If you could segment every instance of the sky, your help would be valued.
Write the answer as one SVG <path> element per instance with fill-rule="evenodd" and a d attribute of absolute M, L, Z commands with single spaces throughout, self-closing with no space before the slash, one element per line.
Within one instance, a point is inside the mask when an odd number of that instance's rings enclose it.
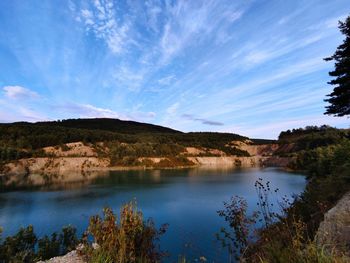
<path fill-rule="evenodd" d="M 328 72 L 334 68 L 333 62 L 326 62 L 322 59 L 331 55 L 344 38 L 337 27 L 338 21 L 350 14 L 350 0 L 344 0 L 181 0 L 173 1 L 147 0 L 80 0 L 0 0 L 0 122 L 54 120 L 58 119 L 106 117 L 145 122 L 161 125 L 184 131 L 208 131 L 231 132 L 257 138 L 276 138 L 282 130 L 313 125 L 326 124 L 347 129 L 350 124 L 350 119 L 323 115 L 327 103 L 323 101 L 333 88 L 326 82 L 330 80 Z"/>

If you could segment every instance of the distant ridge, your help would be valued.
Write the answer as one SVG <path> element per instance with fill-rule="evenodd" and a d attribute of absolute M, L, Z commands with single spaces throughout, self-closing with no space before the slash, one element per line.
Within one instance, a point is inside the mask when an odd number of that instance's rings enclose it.
<path fill-rule="evenodd" d="M 47 126 L 56 127 L 56 126 L 68 128 L 74 128 L 92 130 L 101 130 L 114 132 L 126 134 L 154 133 L 169 133 L 173 134 L 182 132 L 169 128 L 157 125 L 132 121 L 126 121 L 118 119 L 106 118 L 82 118 L 80 119 L 70 119 L 54 121 L 37 122 L 35 123 L 21 122 L 13 123 L 11 124 L 16 124 L 34 126 Z"/>

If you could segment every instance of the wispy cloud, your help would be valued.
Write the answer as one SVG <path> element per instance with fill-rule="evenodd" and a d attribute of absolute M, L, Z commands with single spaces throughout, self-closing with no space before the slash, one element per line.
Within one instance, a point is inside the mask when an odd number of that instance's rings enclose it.
<path fill-rule="evenodd" d="M 63 112 L 71 114 L 74 116 L 77 116 L 83 118 L 99 118 L 97 117 L 105 118 L 121 118 L 121 115 L 109 109 L 104 108 L 100 108 L 89 104 L 88 104 L 66 103 L 62 105 L 55 105 L 54 108 L 58 109 Z"/>
<path fill-rule="evenodd" d="M 8 98 L 18 100 L 24 100 L 37 99 L 40 97 L 38 93 L 24 87 L 20 86 L 5 86 L 4 88 L 3 86 L 4 95 Z"/>
<path fill-rule="evenodd" d="M 198 121 L 205 125 L 217 126 L 221 126 L 225 124 L 224 123 L 216 121 L 208 120 L 203 118 L 199 118 L 191 114 L 182 114 L 181 117 L 185 119 L 194 121 Z"/>
<path fill-rule="evenodd" d="M 147 17 L 147 26 L 151 29 L 156 32 L 159 32 L 159 19 L 162 12 L 162 9 L 161 4 L 159 0 L 149 0 L 145 2 Z"/>
<path fill-rule="evenodd" d="M 31 105 L 30 104 L 30 100 L 23 100 L 21 97 L 20 103 L 17 98 L 16 100 L 10 99 L 11 100 L 8 99 L 4 100 L 0 99 L 0 120 L 1 122 L 24 121 L 31 121 L 29 122 L 44 120 L 49 120 L 50 118 L 44 113 Z M 18 103 L 13 103 L 16 102 Z"/>
<path fill-rule="evenodd" d="M 171 116 L 175 115 L 180 105 L 180 104 L 181 103 L 177 102 L 171 105 L 166 109 L 166 113 Z"/>
<path fill-rule="evenodd" d="M 201 2 L 195 1 L 188 1 L 180 0 L 172 4 L 168 4 L 166 10 L 168 19 L 164 26 L 163 34 L 160 40 L 160 47 L 162 55 L 161 62 L 166 63 L 186 48 L 194 44 L 198 45 L 203 40 L 208 37 L 212 37 L 211 33 L 216 32 L 220 24 L 229 24 L 234 22 L 243 16 L 243 10 L 240 10 L 234 6 L 230 6 L 225 10 L 221 9 L 224 8 L 218 2 L 210 1 Z"/>
<path fill-rule="evenodd" d="M 142 70 L 140 71 L 135 71 L 130 68 L 131 67 L 123 66 L 119 66 L 114 73 L 114 77 L 118 84 L 130 90 L 131 91 L 138 91 L 142 85 L 145 77 L 146 76 L 146 72 Z"/>
<path fill-rule="evenodd" d="M 130 22 L 127 18 L 122 22 L 118 22 L 116 18 L 115 8 L 114 4 L 112 0 L 94 0 L 92 6 L 91 4 L 91 9 L 82 9 L 78 15 L 79 20 L 83 22 L 88 32 L 92 32 L 96 37 L 104 41 L 110 49 L 112 53 L 118 54 L 123 52 L 127 44 L 131 42 L 129 33 L 130 27 Z"/>
<path fill-rule="evenodd" d="M 171 75 L 164 77 L 160 79 L 159 78 L 157 82 L 161 85 L 170 85 L 175 79 L 176 81 L 176 77 L 174 75 Z"/>
<path fill-rule="evenodd" d="M 308 30 L 312 30 L 312 31 L 316 30 L 333 29 L 339 26 L 339 21 L 344 21 L 348 15 L 349 14 L 342 14 L 342 15 L 330 18 L 325 19 L 325 20 L 314 24 L 306 28 Z"/>
<path fill-rule="evenodd" d="M 333 90 L 327 83 L 333 64 L 324 62 L 323 58 L 331 55 L 343 39 L 337 27 L 337 20 L 343 20 L 350 10 L 348 0 L 326 1 L 320 5 L 319 0 L 271 1 L 221 0 L 194 1 L 180 0 L 148 0 L 142 1 L 120 0 L 69 0 L 65 1 L 47 1 L 44 8 L 24 0 L 19 6 L 6 1 L 0 1 L 0 69 L 0 119 L 13 120 L 43 118 L 98 117 L 112 117 L 159 123 L 184 131 L 221 130 L 253 134 L 249 131 L 277 134 L 277 130 L 287 126 L 273 126 L 272 124 L 291 121 L 289 125 L 298 125 L 292 121 L 307 122 L 306 117 L 321 118 L 326 104 L 322 99 Z M 348 122 L 337 119 L 337 126 L 346 126 Z M 332 118 L 326 118 L 326 122 L 334 122 Z"/>

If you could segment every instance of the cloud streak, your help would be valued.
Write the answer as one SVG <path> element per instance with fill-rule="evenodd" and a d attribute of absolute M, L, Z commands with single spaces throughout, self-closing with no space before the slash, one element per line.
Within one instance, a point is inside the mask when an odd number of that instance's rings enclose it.
<path fill-rule="evenodd" d="M 59 110 L 82 118 L 121 118 L 120 114 L 116 113 L 116 112 L 109 109 L 104 108 L 96 107 L 92 105 L 88 104 L 66 103 L 67 104 L 53 106 L 57 109 Z"/>
<path fill-rule="evenodd" d="M 33 119 L 37 118 L 50 119 L 77 117 L 107 117 L 136 120 L 165 125 L 183 131 L 221 130 L 270 138 L 288 124 L 298 126 L 297 119 L 302 126 L 310 116 L 335 124 L 339 127 L 348 127 L 348 121 L 343 119 L 322 118 L 326 104 L 323 100 L 332 88 L 326 83 L 330 80 L 328 73 L 333 67 L 332 63 L 323 62 L 323 58 L 331 55 L 343 39 L 337 28 L 337 22 L 350 12 L 348 0 L 326 1 L 320 5 L 318 0 L 274 1 L 218 0 L 198 1 L 176 0 L 134 0 L 90 0 L 46 1 L 43 9 L 40 1 L 17 4 L 7 1 L 0 1 L 0 64 L 0 119 L 5 120 Z M 278 122 L 287 124 L 278 126 Z"/>
<path fill-rule="evenodd" d="M 111 52 L 115 54 L 119 54 L 123 52 L 126 46 L 130 41 L 128 35 L 130 32 L 130 27 L 129 22 L 126 18 L 125 21 L 118 23 L 116 19 L 115 7 L 112 0 L 94 0 L 90 8 L 82 9 L 77 16 L 78 20 L 83 22 L 85 26 L 87 31 L 92 33 L 98 38 L 104 41 L 107 45 Z"/>
<path fill-rule="evenodd" d="M 3 87 L 4 94 L 7 98 L 17 100 L 26 100 L 37 99 L 40 97 L 38 93 L 30 90 L 24 87 L 20 86 L 7 86 Z"/>
<path fill-rule="evenodd" d="M 216 121 L 209 120 L 202 118 L 195 117 L 194 115 L 190 114 L 182 114 L 181 117 L 188 120 L 194 121 L 198 121 L 205 125 L 216 126 L 223 126 L 224 124 L 224 123 Z"/>

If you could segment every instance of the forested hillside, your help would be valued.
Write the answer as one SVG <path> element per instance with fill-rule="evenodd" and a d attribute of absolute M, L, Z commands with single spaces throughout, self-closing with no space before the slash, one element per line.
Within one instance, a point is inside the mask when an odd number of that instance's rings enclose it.
<path fill-rule="evenodd" d="M 182 132 L 173 129 L 157 125 L 150 124 L 133 121 L 129 121 L 117 119 L 105 118 L 92 118 L 88 119 L 70 119 L 54 121 L 42 122 L 38 122 L 31 125 L 38 126 L 62 127 L 71 128 L 75 128 L 93 130 L 101 130 L 121 133 L 126 134 L 152 133 L 180 133 Z"/>
<path fill-rule="evenodd" d="M 338 144 L 342 142 L 342 140 L 350 138 L 350 134 L 349 129 L 339 129 L 326 125 L 321 126 L 306 126 L 305 128 L 301 128 L 284 131 L 280 133 L 278 140 L 280 147 L 276 154 L 280 154 L 285 155 L 292 154 L 296 152 L 311 150 L 320 147 L 324 147 L 330 145 Z"/>
<path fill-rule="evenodd" d="M 62 145 L 68 143 L 81 141 L 85 143 L 95 144 L 98 142 L 104 142 L 109 144 L 113 148 L 123 143 L 122 148 L 129 148 L 124 151 L 139 157 L 143 155 L 148 156 L 152 156 L 164 152 L 171 153 L 174 155 L 178 154 L 179 149 L 186 147 L 202 147 L 214 149 L 218 149 L 230 155 L 247 156 L 247 152 L 238 149 L 229 145 L 233 141 L 242 141 L 248 139 L 247 137 L 229 133 L 214 133 L 208 132 L 184 133 L 165 127 L 149 124 L 130 121 L 124 121 L 116 119 L 72 119 L 60 121 L 31 123 L 23 122 L 4 124 L 0 124 L 0 160 L 6 161 L 35 156 L 42 156 L 43 152 L 39 150 L 44 147 Z M 151 153 L 147 149 L 152 149 Z M 131 146 L 125 146 L 126 143 Z"/>

